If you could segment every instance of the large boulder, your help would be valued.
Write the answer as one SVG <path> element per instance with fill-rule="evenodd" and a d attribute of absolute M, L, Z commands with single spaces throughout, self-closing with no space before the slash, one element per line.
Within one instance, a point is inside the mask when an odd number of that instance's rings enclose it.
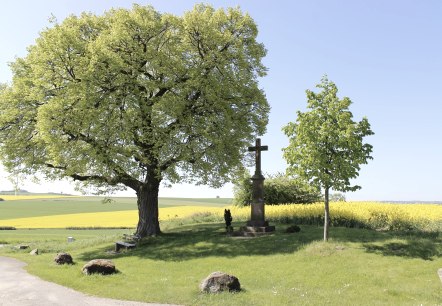
<path fill-rule="evenodd" d="M 58 253 L 55 257 L 54 259 L 55 263 L 59 265 L 68 264 L 73 264 L 73 260 L 71 255 L 67 253 Z"/>
<path fill-rule="evenodd" d="M 82 271 L 84 274 L 89 275 L 95 273 L 103 274 L 104 275 L 116 273 L 115 265 L 111 260 L 101 259 L 95 259 L 90 261 L 83 266 Z"/>
<path fill-rule="evenodd" d="M 241 290 L 239 281 L 237 277 L 221 272 L 212 272 L 207 278 L 202 281 L 200 285 L 200 289 L 202 292 L 215 293 L 226 291 L 233 292 Z"/>

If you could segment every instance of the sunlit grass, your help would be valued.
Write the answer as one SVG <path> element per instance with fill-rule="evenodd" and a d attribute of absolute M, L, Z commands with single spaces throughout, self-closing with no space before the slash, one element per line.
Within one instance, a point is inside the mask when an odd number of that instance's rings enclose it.
<path fill-rule="evenodd" d="M 55 228 L 78 227 L 135 227 L 138 220 L 138 212 L 134 210 L 124 211 L 103 212 L 91 213 L 83 213 L 59 215 L 35 217 L 21 218 L 2 220 L 1 219 L 0 226 L 11 226 L 17 228 Z M 160 221 L 170 220 L 188 217 L 194 214 L 203 213 L 217 214 L 222 209 L 215 207 L 193 206 L 179 206 L 177 207 L 167 207 L 159 209 L 159 217 Z"/>
<path fill-rule="evenodd" d="M 133 250 L 116 254 L 109 252 L 118 238 L 129 230 L 75 230 L 57 229 L 0 231 L 0 243 L 7 244 L 0 249 L 0 254 L 18 258 L 28 263 L 27 270 L 42 278 L 89 294 L 112 298 L 150 302 L 186 305 L 254 305 L 258 306 L 277 305 L 437 305 L 441 304 L 440 281 L 436 272 L 442 265 L 442 236 L 423 237 L 419 234 L 409 234 L 394 232 L 382 232 L 365 229 L 334 228 L 332 238 L 328 243 L 322 242 L 322 228 L 315 226 L 302 226 L 299 233 L 285 234 L 286 224 L 274 223 L 276 230 L 272 235 L 250 239 L 242 239 L 225 235 L 224 223 L 182 225 L 170 228 L 162 235 L 145 239 Z M 234 294 L 203 294 L 198 291 L 198 286 L 202 279 L 213 271 L 223 271 L 238 277 L 244 291 Z M 119 273 L 111 276 L 94 275 L 86 276 L 81 273 L 81 267 L 88 261 L 96 258 L 109 258 L 115 263 Z M 75 265 L 58 266 L 53 263 L 55 253 L 66 250 L 73 256 Z M 19 250 L 13 247 L 21 242 L 41 251 L 40 256 L 29 256 L 29 250 Z M 67 236 L 72 236 L 76 239 L 72 244 L 66 241 Z M 243 222 L 236 222 L 233 226 L 238 227 Z"/>

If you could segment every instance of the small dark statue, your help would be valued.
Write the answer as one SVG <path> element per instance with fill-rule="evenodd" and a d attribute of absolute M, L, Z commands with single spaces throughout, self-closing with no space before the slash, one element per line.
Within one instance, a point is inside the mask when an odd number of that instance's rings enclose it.
<path fill-rule="evenodd" d="M 232 218 L 231 213 L 229 209 L 225 209 L 224 213 L 224 217 L 226 226 L 226 231 L 229 233 L 233 231 L 233 227 L 231 226 Z"/>

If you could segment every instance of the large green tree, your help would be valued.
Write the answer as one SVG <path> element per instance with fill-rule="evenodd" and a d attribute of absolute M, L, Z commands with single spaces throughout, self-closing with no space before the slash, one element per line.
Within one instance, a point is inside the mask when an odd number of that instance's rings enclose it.
<path fill-rule="evenodd" d="M 0 92 L 0 156 L 8 170 L 20 165 L 30 173 L 43 174 L 52 178 L 69 177 L 87 186 L 123 186 L 135 190 L 138 198 L 139 219 L 136 234 L 142 237 L 160 233 L 158 214 L 158 194 L 160 183 L 190 182 L 218 187 L 231 179 L 244 160 L 247 146 L 257 134 L 263 134 L 268 120 L 269 106 L 264 94 L 258 86 L 258 78 L 265 75 L 266 69 L 261 62 L 266 53 L 264 46 L 256 41 L 257 28 L 252 18 L 236 8 L 214 10 L 211 6 L 198 5 L 182 16 L 159 13 L 149 6 L 134 5 L 131 9 L 113 9 L 100 16 L 84 13 L 80 16 L 71 16 L 41 32 L 35 44 L 29 47 L 27 56 L 12 63 L 13 82 Z"/>
<path fill-rule="evenodd" d="M 328 240 L 330 219 L 329 208 L 329 193 L 330 189 L 343 192 L 357 190 L 362 187 L 356 185 L 352 186 L 350 180 L 358 176 L 361 164 L 366 164 L 371 157 L 372 145 L 363 142 L 363 137 L 374 134 L 366 117 L 359 122 L 353 121 L 353 114 L 348 110 L 352 102 L 346 97 L 339 99 L 337 95 L 338 89 L 334 83 L 323 77 L 322 82 L 315 87 L 322 90 L 316 93 L 307 89 L 307 112 L 297 111 L 297 121 L 290 123 L 282 129 L 289 138 L 289 144 L 287 148 L 283 149 L 285 158 L 288 164 L 287 173 L 298 175 L 307 179 L 324 190 L 325 205 L 324 222 L 324 240 Z"/>

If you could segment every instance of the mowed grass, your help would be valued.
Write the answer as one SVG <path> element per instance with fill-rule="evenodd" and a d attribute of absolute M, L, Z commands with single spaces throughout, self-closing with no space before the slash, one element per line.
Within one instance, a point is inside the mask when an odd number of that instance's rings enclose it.
<path fill-rule="evenodd" d="M 101 197 L 59 197 L 52 198 L 36 198 L 38 199 L 29 198 L 14 200 L 0 201 L 0 227 L 2 224 L 1 220 L 33 217 L 63 215 L 85 213 L 106 212 L 127 211 L 132 211 L 137 210 L 136 198 L 132 197 L 115 197 L 111 203 L 103 203 Z M 216 207 L 223 207 L 231 203 L 231 199 L 216 198 L 208 199 L 202 199 L 198 198 L 194 199 L 182 198 L 159 198 L 159 208 L 174 207 L 193 206 Z M 6 198 L 2 194 L 0 197 Z"/>
<path fill-rule="evenodd" d="M 119 254 L 111 254 L 115 241 L 130 230 L 30 230 L 0 231 L 0 244 L 9 243 L 0 249 L 0 255 L 14 256 L 29 263 L 26 269 L 42 278 L 94 295 L 130 300 L 188 305 L 419 305 L 437 305 L 442 303 L 441 284 L 436 270 L 442 267 L 442 238 L 440 234 L 427 235 L 422 233 L 382 232 L 365 229 L 331 228 L 332 241 L 326 243 L 322 242 L 322 228 L 314 226 L 301 226 L 301 232 L 293 234 L 284 233 L 287 224 L 276 224 L 277 230 L 273 235 L 250 239 L 227 237 L 222 223 L 184 225 L 180 226 L 171 223 L 163 225 L 164 235 L 146 239 L 136 249 Z M 243 289 L 240 293 L 204 294 L 199 292 L 198 286 L 202 279 L 213 271 L 223 271 L 237 276 Z M 120 273 L 110 276 L 85 276 L 80 272 L 82 265 L 93 258 L 108 258 L 114 261 Z M 67 251 L 74 256 L 75 266 L 58 266 L 53 263 L 53 257 L 60 251 Z M 29 250 L 16 250 L 10 246 L 25 242 L 43 253 L 38 256 L 29 256 Z M 67 243 L 66 236 L 75 236 L 76 242 Z M 235 229 L 244 224 L 236 222 Z"/>

